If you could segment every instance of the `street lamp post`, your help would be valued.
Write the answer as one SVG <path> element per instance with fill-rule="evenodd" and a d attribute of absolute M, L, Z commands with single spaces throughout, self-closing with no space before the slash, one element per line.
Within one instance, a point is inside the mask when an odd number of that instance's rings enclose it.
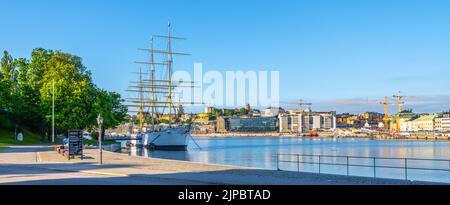
<path fill-rule="evenodd" d="M 103 119 L 100 113 L 97 118 L 97 122 L 99 126 L 99 144 L 100 160 L 100 164 L 102 164 L 102 129 Z"/>
<path fill-rule="evenodd" d="M 55 143 L 55 84 L 53 79 L 52 84 L 52 143 Z"/>

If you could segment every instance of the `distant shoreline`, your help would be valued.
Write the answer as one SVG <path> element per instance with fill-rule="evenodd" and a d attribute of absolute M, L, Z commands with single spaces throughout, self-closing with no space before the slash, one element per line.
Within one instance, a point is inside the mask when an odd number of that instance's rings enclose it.
<path fill-rule="evenodd" d="M 224 138 L 228 138 L 251 137 L 292 137 L 319 138 L 323 139 L 324 138 L 334 138 L 334 135 L 331 133 L 319 133 L 319 137 L 311 137 L 302 135 L 283 133 L 215 133 L 199 134 L 195 133 L 197 134 L 192 134 L 193 137 L 201 137 Z M 353 138 L 367 139 L 390 140 L 422 140 L 426 141 L 437 140 L 450 141 L 450 137 L 444 136 L 386 136 L 378 136 L 356 135 L 350 135 L 348 136 L 339 136 L 338 139 Z"/>
<path fill-rule="evenodd" d="M 274 133 L 209 133 L 205 134 L 192 134 L 192 136 L 199 137 L 215 137 L 219 138 L 224 137 L 283 137 L 287 136 L 292 137 L 300 137 L 300 136 L 293 134 Z"/>
<path fill-rule="evenodd" d="M 205 133 L 207 134 L 201 133 L 203 134 L 197 133 L 193 133 L 192 136 L 197 137 L 215 137 L 219 138 L 224 137 L 224 138 L 229 137 L 307 137 L 309 136 L 304 136 L 304 134 L 286 133 L 279 133 L 275 132 L 265 133 L 235 133 L 229 132 L 231 133 Z M 320 136 L 315 138 L 332 138 L 334 135 L 331 133 L 320 133 Z"/>

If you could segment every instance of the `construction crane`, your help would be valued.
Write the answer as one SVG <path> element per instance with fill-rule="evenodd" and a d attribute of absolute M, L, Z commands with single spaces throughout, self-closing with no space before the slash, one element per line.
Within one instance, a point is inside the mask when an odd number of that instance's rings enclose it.
<path fill-rule="evenodd" d="M 397 106 L 398 112 L 396 116 L 396 132 L 400 132 L 400 114 L 402 111 L 402 106 L 404 106 L 404 101 L 403 103 L 402 99 L 407 99 L 418 98 L 415 96 L 411 96 L 401 95 L 400 91 L 398 91 L 396 95 L 395 93 L 392 97 L 397 101 Z"/>
<path fill-rule="evenodd" d="M 335 104 L 379 104 L 383 105 L 384 109 L 384 119 L 383 117 L 384 125 L 385 129 L 388 129 L 389 123 L 389 105 L 394 105 L 394 103 L 390 103 L 387 96 L 386 96 L 384 100 L 385 101 L 375 101 L 351 100 L 347 100 L 335 101 Z"/>
<path fill-rule="evenodd" d="M 380 104 L 384 105 L 384 116 L 383 120 L 384 122 L 384 128 L 387 130 L 389 126 L 389 105 L 391 105 L 391 103 L 389 101 L 387 96 L 386 96 L 384 101 L 379 101 L 378 104 Z"/>
<path fill-rule="evenodd" d="M 311 109 L 312 103 L 307 103 L 305 102 L 300 98 L 298 102 L 280 102 L 278 103 L 283 104 L 298 105 L 299 107 L 299 112 L 302 114 L 304 111 L 303 106 L 305 106 L 303 105 L 308 106 L 309 113 L 310 111 L 311 113 Z"/>
<path fill-rule="evenodd" d="M 301 97 L 298 102 L 279 102 L 279 104 L 285 104 L 294 105 L 298 105 L 299 107 L 299 113 L 303 116 L 304 111 L 303 107 L 306 106 L 307 106 L 308 111 L 306 116 L 309 122 L 310 117 L 312 113 L 312 103 L 306 102 L 303 101 Z M 314 133 L 311 126 L 307 126 L 309 127 L 309 132 L 308 136 L 315 137 L 319 136 L 318 135 L 315 131 Z M 300 126 L 302 126 L 301 124 Z"/>

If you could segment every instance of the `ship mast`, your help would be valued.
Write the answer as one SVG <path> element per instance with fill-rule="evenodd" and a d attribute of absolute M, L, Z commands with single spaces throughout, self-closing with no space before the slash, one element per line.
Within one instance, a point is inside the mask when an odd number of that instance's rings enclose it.
<path fill-rule="evenodd" d="M 168 59 L 167 63 L 168 73 L 168 96 L 167 96 L 169 116 L 169 127 L 171 127 L 172 115 L 172 93 L 172 89 L 171 84 L 172 86 L 171 77 L 171 66 L 172 62 L 171 55 L 171 45 L 170 26 L 170 21 L 168 24 L 168 46 L 167 55 Z"/>
<path fill-rule="evenodd" d="M 139 90 L 139 108 L 138 112 L 139 128 L 139 132 L 141 132 L 143 127 L 143 87 L 140 87 Z M 142 83 L 142 70 L 143 69 L 139 68 L 139 83 Z"/>
<path fill-rule="evenodd" d="M 154 79 L 154 74 L 155 70 L 154 65 L 154 57 L 153 46 L 154 44 L 153 39 L 152 37 L 151 44 L 151 59 L 150 68 L 151 92 L 151 115 L 152 131 L 156 130 L 155 129 L 155 102 Z"/>
<path fill-rule="evenodd" d="M 143 124 L 143 120 L 144 108 L 150 108 L 146 111 L 151 113 L 151 124 L 153 132 L 157 126 L 157 118 L 156 114 L 159 108 L 163 109 L 162 113 L 164 113 L 164 109 L 168 107 L 168 121 L 169 127 L 171 127 L 174 122 L 171 121 L 177 116 L 171 116 L 176 112 L 173 100 L 175 92 L 173 89 L 180 87 L 187 87 L 194 88 L 194 82 L 190 81 L 172 81 L 172 71 L 173 55 L 191 55 L 186 53 L 174 52 L 172 50 L 171 44 L 173 39 L 178 40 L 185 40 L 185 38 L 179 37 L 175 37 L 171 35 L 171 27 L 169 22 L 168 27 L 168 31 L 167 35 L 153 35 L 153 37 L 167 39 L 167 50 L 154 50 L 154 38 L 151 39 L 151 48 L 147 49 L 139 49 L 137 50 L 145 51 L 150 53 L 150 62 L 141 62 L 137 61 L 134 63 L 141 64 L 150 65 L 150 72 L 142 73 L 142 71 L 138 72 L 139 76 L 138 82 L 129 82 L 132 84 L 127 91 L 132 92 L 138 92 L 139 94 L 138 98 L 127 98 L 127 100 L 130 104 L 126 106 L 133 108 L 137 108 L 137 111 L 129 110 L 129 112 L 137 112 L 140 120 L 140 127 L 142 130 Z M 155 65 L 160 65 L 167 66 L 167 79 L 155 79 L 156 67 Z M 155 62 L 155 54 L 163 54 L 162 59 L 166 59 L 168 62 Z M 177 102 L 180 104 L 200 104 L 202 103 L 188 102 Z M 151 77 L 148 79 L 143 79 L 142 74 Z M 151 94 L 146 99 L 143 93 L 148 93 L 147 92 Z M 168 95 L 160 98 L 159 94 L 164 95 Z M 157 100 L 162 98 L 167 100 Z M 191 85 L 182 85 L 188 83 Z"/>

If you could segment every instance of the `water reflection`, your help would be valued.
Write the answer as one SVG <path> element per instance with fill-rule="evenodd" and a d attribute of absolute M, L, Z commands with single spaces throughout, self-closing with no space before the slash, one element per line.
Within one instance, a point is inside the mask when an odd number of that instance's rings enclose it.
<path fill-rule="evenodd" d="M 187 151 L 152 151 L 145 149 L 133 148 L 128 151 L 131 155 L 198 162 L 214 164 L 235 165 L 271 169 L 276 169 L 277 165 L 276 160 L 277 153 L 296 154 L 333 155 L 372 157 L 415 158 L 446 159 L 450 158 L 450 141 L 444 141 L 388 140 L 353 139 L 332 139 L 285 137 L 262 137 L 240 138 L 219 138 L 197 137 L 195 139 L 202 149 L 198 149 L 194 143 L 190 143 Z M 446 182 L 450 182 L 450 172 L 435 172 L 411 170 L 409 174 L 410 179 Z M 378 177 L 395 178 L 400 178 L 404 177 L 404 170 L 400 169 L 377 168 L 375 171 Z M 317 172 L 319 166 L 308 164 L 285 164 L 283 169 Z M 368 176 L 372 177 L 374 172 L 373 168 L 361 167 L 351 167 L 349 171 L 351 175 Z M 323 173 L 346 174 L 346 167 L 340 166 L 323 165 L 320 169 Z M 450 164 L 433 162 L 418 161 L 414 163 L 423 167 L 450 169 Z M 376 162 L 387 166 L 390 165 L 401 166 L 401 162 L 385 160 Z M 354 159 L 352 163 L 369 164 L 373 162 Z M 331 163 L 344 163 L 338 158 L 327 159 Z"/>

